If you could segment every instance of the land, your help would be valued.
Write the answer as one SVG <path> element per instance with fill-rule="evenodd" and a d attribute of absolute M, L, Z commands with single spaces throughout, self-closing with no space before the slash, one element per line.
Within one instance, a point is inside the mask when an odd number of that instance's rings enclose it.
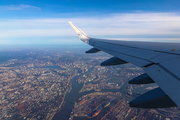
<path fill-rule="evenodd" d="M 127 82 L 133 78 L 144 73 L 144 71 L 140 68 L 131 64 L 119 65 L 117 66 L 101 67 L 99 63 L 113 56 L 103 53 L 87 55 L 80 49 L 73 49 L 66 51 L 50 49 L 40 50 L 41 49 L 32 50 L 30 49 L 25 51 L 21 49 L 17 51 L 13 50 L 8 53 L 15 52 L 17 56 L 10 56 L 7 60 L 0 63 L 0 119 L 5 120 L 21 120 L 25 119 L 30 120 L 51 120 L 61 109 L 65 102 L 66 95 L 70 93 L 72 88 L 72 81 L 74 77 L 77 77 L 76 83 L 83 84 L 82 87 L 77 94 L 84 93 L 78 100 L 74 102 L 74 106 L 70 115 L 70 119 L 89 119 L 130 119 L 136 120 L 143 119 L 168 119 L 180 119 L 179 107 L 162 109 L 141 109 L 131 108 L 128 106 L 128 102 L 147 91 L 156 87 L 158 85 L 129 85 Z M 5 52 L 4 51 L 0 51 L 0 55 Z M 9 54 L 2 55 L 8 57 Z M 86 95 L 85 92 L 91 92 Z"/>

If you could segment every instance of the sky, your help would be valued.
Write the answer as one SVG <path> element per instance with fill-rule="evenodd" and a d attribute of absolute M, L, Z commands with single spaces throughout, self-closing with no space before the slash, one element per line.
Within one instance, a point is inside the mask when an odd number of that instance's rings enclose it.
<path fill-rule="evenodd" d="M 70 26 L 69 27 L 68 21 L 71 21 L 77 26 L 85 32 L 88 36 L 96 38 L 116 39 L 125 40 L 148 41 L 157 41 L 180 42 L 180 0 L 0 0 L 0 45 L 6 45 L 4 44 L 13 45 L 52 45 L 75 44 L 83 44 L 76 35 Z"/>

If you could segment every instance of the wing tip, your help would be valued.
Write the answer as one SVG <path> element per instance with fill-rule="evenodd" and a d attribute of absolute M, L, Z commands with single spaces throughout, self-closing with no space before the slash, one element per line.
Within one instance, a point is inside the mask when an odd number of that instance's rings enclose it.
<path fill-rule="evenodd" d="M 89 44 L 90 37 L 88 36 L 81 30 L 75 25 L 70 21 L 68 22 L 77 35 L 82 41 L 88 44 Z"/>
<path fill-rule="evenodd" d="M 72 24 L 72 22 L 70 21 L 67 22 L 70 24 Z"/>

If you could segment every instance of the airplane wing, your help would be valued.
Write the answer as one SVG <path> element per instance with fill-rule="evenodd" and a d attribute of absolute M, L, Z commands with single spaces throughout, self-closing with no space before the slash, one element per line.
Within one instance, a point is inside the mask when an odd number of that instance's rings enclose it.
<path fill-rule="evenodd" d="M 130 84 L 143 84 L 156 83 L 159 87 L 148 92 L 138 97 L 129 103 L 130 107 L 145 108 L 160 108 L 173 107 L 180 106 L 180 44 L 178 43 L 143 42 L 112 40 L 101 39 L 91 38 L 88 36 L 71 22 L 69 22 L 70 26 L 74 29 L 75 32 L 82 41 L 92 46 L 93 48 L 85 52 L 88 53 L 96 53 L 102 51 L 115 56 L 100 64 L 103 66 L 116 65 L 128 63 L 128 62 L 143 68 L 146 73 L 135 78 L 128 83 Z"/>

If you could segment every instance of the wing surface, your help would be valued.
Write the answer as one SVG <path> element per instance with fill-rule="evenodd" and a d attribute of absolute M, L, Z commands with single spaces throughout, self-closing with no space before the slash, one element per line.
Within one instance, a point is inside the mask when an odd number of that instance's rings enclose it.
<path fill-rule="evenodd" d="M 88 37 L 83 31 L 78 28 L 71 22 L 68 22 L 75 31 L 79 38 L 84 42 L 90 45 L 94 48 L 112 55 L 120 60 L 122 60 L 131 63 L 140 67 L 144 69 L 144 70 L 151 79 L 160 87 L 157 91 L 160 89 L 161 90 L 166 94 L 162 97 L 157 95 L 157 98 L 152 100 L 158 101 L 161 98 L 160 102 L 154 105 L 162 108 L 163 107 L 169 107 L 178 106 L 180 107 L 180 55 L 180 44 L 178 43 L 172 43 L 150 42 L 142 42 L 114 40 L 99 39 L 93 38 Z M 142 97 L 140 98 L 135 100 L 136 103 L 140 103 L 141 104 L 145 103 L 145 108 L 152 108 L 150 107 L 152 106 L 148 107 L 146 102 L 142 101 Z M 165 105 L 162 105 L 158 106 L 159 103 L 163 103 Z M 140 106 L 136 105 L 134 107 L 142 107 L 144 106 Z M 152 102 L 149 98 L 148 101 Z M 133 107 L 133 105 L 135 104 L 129 105 Z M 149 97 L 151 98 L 151 94 Z M 164 103 L 161 101 L 165 101 Z M 159 92 L 154 92 L 157 93 Z M 167 102 L 166 100 L 167 97 Z"/>

